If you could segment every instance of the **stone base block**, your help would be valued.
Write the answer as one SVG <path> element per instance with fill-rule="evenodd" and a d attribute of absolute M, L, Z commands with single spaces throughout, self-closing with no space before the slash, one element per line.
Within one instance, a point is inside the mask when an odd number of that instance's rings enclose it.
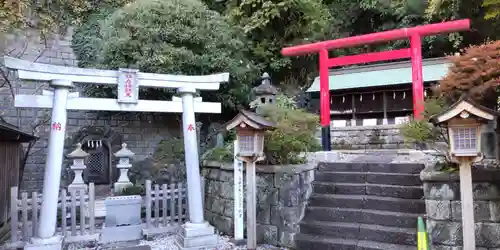
<path fill-rule="evenodd" d="M 100 239 L 100 243 L 105 244 L 116 242 L 124 242 L 138 240 L 142 239 L 142 233 L 143 225 L 132 225 L 130 226 L 108 227 L 104 226 L 102 230 Z"/>
<path fill-rule="evenodd" d="M 247 244 L 247 241 L 244 239 L 231 239 L 230 242 L 234 244 L 236 246 L 243 246 Z"/>
<path fill-rule="evenodd" d="M 62 250 L 63 244 L 63 238 L 60 236 L 54 236 L 50 238 L 32 238 L 31 241 L 24 246 L 24 250 Z"/>
<path fill-rule="evenodd" d="M 68 191 L 69 189 L 70 193 L 75 191 L 82 190 L 87 190 L 88 186 L 84 183 L 80 184 L 70 184 L 68 187 Z"/>
<path fill-rule="evenodd" d="M 133 183 L 129 182 L 118 182 L 114 183 L 113 188 L 115 189 L 113 189 L 115 193 L 119 193 L 120 192 L 124 189 L 128 187 L 134 186 L 133 185 Z"/>
<path fill-rule="evenodd" d="M 212 226 L 207 223 L 194 224 L 188 222 L 182 226 L 179 234 L 176 238 L 176 244 L 180 249 L 185 250 L 190 250 L 209 249 L 214 248 L 218 245 L 219 241 L 219 237 L 215 234 L 215 230 Z"/>

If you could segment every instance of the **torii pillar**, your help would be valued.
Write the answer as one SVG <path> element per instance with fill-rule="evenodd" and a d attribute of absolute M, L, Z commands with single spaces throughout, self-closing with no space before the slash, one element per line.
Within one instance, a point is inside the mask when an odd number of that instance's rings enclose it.
<path fill-rule="evenodd" d="M 375 33 L 345 38 L 283 48 L 281 52 L 283 56 L 295 56 L 312 53 L 319 53 L 320 100 L 320 104 L 322 135 L 322 141 L 323 151 L 331 151 L 330 124 L 330 107 L 329 68 L 356 64 L 407 58 L 411 58 L 412 70 L 413 112 L 415 119 L 421 119 L 424 108 L 424 103 L 421 42 L 422 37 L 427 36 L 466 30 L 470 28 L 470 19 L 459 20 L 419 26 Z M 347 56 L 336 58 L 329 58 L 328 50 L 358 46 L 403 39 L 410 39 L 410 48 L 397 50 L 363 54 L 352 56 Z"/>

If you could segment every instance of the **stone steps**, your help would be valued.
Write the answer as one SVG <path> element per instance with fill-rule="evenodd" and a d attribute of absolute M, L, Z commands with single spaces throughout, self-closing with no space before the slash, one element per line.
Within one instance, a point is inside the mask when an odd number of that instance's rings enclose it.
<path fill-rule="evenodd" d="M 407 164 L 352 162 L 336 162 L 334 163 L 319 163 L 313 184 L 313 189 L 304 218 L 300 224 L 300 232 L 296 238 L 297 249 L 368 250 L 404 250 L 416 248 L 417 232 L 417 217 L 425 213 L 425 204 L 420 176 L 420 172 L 423 168 L 424 164 Z"/>
<path fill-rule="evenodd" d="M 365 172 L 358 172 L 328 171 L 318 171 L 315 175 L 315 181 L 338 183 L 367 183 L 374 184 L 391 185 L 410 186 L 414 186 L 421 185 L 420 176 L 419 174 L 402 174 L 391 172 L 393 173 Z"/>
<path fill-rule="evenodd" d="M 425 204 L 424 200 L 418 199 L 403 199 L 391 197 L 387 197 L 364 195 L 341 195 L 319 194 L 312 194 L 309 204 L 313 207 L 329 207 L 363 209 L 367 209 L 388 211 L 410 213 L 418 213 L 425 210 Z"/>
<path fill-rule="evenodd" d="M 359 223 L 366 224 L 372 224 L 391 227 L 412 228 L 416 228 L 417 219 L 419 214 L 384 211 L 365 209 L 345 208 L 327 207 L 307 207 L 304 220 L 325 221 L 334 222 Z"/>
<path fill-rule="evenodd" d="M 362 240 L 350 239 L 345 239 L 333 238 L 329 236 L 301 234 L 297 235 L 297 249 L 304 250 L 371 250 L 415 250 L 417 246 L 413 246 L 394 244 L 381 243 L 379 242 Z"/>
<path fill-rule="evenodd" d="M 423 197 L 423 190 L 422 186 L 409 186 L 387 185 L 381 184 L 359 183 L 342 183 L 320 182 L 318 181 L 313 183 L 313 189 L 314 193 L 319 194 L 339 194 L 362 195 L 371 195 L 389 197 L 394 197 L 408 199 L 419 199 Z"/>
<path fill-rule="evenodd" d="M 307 221 L 301 223 L 301 233 L 311 235 L 321 235 L 330 236 L 335 238 L 348 239 L 355 239 L 382 242 L 394 244 L 416 245 L 417 229 L 390 227 L 375 225 L 356 223 L 327 222 L 315 221 Z"/>
<path fill-rule="evenodd" d="M 387 173 L 410 174 L 420 174 L 423 168 L 423 164 L 411 163 L 389 163 L 391 164 L 383 163 L 373 163 L 349 162 L 320 162 L 318 165 L 318 171 L 328 171 L 351 172 L 370 172 Z"/>

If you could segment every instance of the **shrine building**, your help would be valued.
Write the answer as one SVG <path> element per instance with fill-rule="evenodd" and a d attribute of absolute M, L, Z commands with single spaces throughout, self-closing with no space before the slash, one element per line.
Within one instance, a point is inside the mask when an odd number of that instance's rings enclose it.
<path fill-rule="evenodd" d="M 332 128 L 358 126 L 371 126 L 397 124 L 403 123 L 413 114 L 412 83 L 412 75 L 411 62 L 408 60 L 399 62 L 383 63 L 330 70 L 329 81 L 330 85 L 331 113 Z M 450 63 L 447 58 L 423 59 L 423 68 L 424 94 L 426 98 L 432 94 L 430 88 L 446 75 Z M 316 77 L 312 85 L 307 91 L 310 95 L 310 111 L 319 112 L 319 94 L 320 84 L 319 77 Z"/>

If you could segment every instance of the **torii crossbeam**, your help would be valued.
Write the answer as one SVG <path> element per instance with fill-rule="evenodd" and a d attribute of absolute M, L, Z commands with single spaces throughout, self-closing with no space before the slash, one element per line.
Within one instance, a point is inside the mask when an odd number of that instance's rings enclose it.
<path fill-rule="evenodd" d="M 412 84 L 414 115 L 415 119 L 422 119 L 421 115 L 424 110 L 424 101 L 422 67 L 422 45 L 421 41 L 422 37 L 427 36 L 466 30 L 470 28 L 470 19 L 468 19 L 432 24 L 381 32 L 351 37 L 314 43 L 283 48 L 281 52 L 283 56 L 297 56 L 312 53 L 319 53 L 320 100 L 321 123 L 322 129 L 322 143 L 324 151 L 331 151 L 330 124 L 330 117 L 329 68 L 333 67 L 372 62 L 407 58 L 411 58 L 412 66 Z M 347 56 L 336 58 L 329 58 L 328 50 L 358 46 L 402 39 L 410 39 L 410 48 L 390 51 L 369 53 L 352 56 Z"/>
<path fill-rule="evenodd" d="M 195 125 L 195 112 L 202 113 L 221 113 L 221 103 L 204 102 L 199 98 L 193 97 L 197 90 L 218 90 L 221 83 L 229 81 L 229 73 L 225 73 L 200 76 L 190 76 L 144 73 L 131 69 L 108 70 L 67 67 L 36 63 L 4 56 L 4 64 L 7 68 L 16 70 L 18 78 L 25 80 L 50 81 L 50 85 L 55 91 L 43 91 L 42 95 L 15 95 L 15 108 L 51 108 L 51 127 L 44 179 L 43 192 L 38 238 L 34 239 L 30 244 L 37 245 L 44 245 L 43 249 L 61 249 L 62 238 L 55 234 L 57 218 L 58 198 L 63 157 L 67 117 L 67 109 L 80 110 L 136 112 L 171 112 L 182 113 L 185 156 L 188 186 L 189 222 L 184 225 L 176 242 L 181 249 L 201 246 L 201 248 L 217 244 L 218 237 L 213 227 L 204 221 L 199 165 L 198 143 Z M 69 89 L 73 87 L 73 83 L 109 85 L 117 86 L 118 99 L 80 97 L 77 92 L 70 93 Z M 139 100 L 139 87 L 162 88 L 176 88 L 182 97 L 173 97 L 171 101 Z"/>

